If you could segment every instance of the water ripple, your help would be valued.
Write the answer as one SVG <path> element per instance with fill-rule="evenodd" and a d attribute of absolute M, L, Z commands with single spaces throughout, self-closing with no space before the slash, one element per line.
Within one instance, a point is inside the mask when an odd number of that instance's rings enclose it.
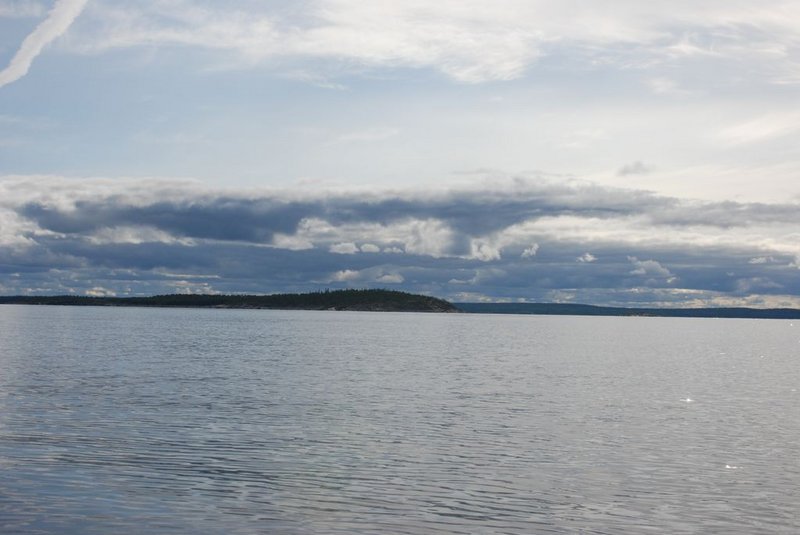
<path fill-rule="evenodd" d="M 722 321 L 639 318 L 569 318 L 288 312 L 107 309 L 52 309 L 48 307 L 0 307 L 0 472 L 0 532 L 5 533 L 330 533 L 593 533 L 797 533 L 800 529 L 797 489 L 800 483 L 800 425 L 791 393 L 800 383 L 795 341 L 786 322 Z"/>

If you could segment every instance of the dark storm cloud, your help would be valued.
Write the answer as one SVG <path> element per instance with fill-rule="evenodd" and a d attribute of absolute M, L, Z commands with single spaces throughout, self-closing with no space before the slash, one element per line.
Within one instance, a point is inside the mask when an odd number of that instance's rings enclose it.
<path fill-rule="evenodd" d="M 479 235 L 503 229 L 514 224 L 547 216 L 568 215 L 579 215 L 589 217 L 608 217 L 637 212 L 642 205 L 642 199 L 651 197 L 645 193 L 627 197 L 611 194 L 598 188 L 549 186 L 502 190 L 453 191 L 442 194 L 387 197 L 376 197 L 368 202 L 344 197 L 336 197 L 324 200 L 327 209 L 325 214 L 331 222 L 374 222 L 386 224 L 405 219 L 437 219 L 448 223 L 453 228 L 468 235 Z"/>
<path fill-rule="evenodd" d="M 44 229 L 67 234 L 85 234 L 104 228 L 128 225 L 142 225 L 155 227 L 177 236 L 221 240 L 261 242 L 270 240 L 275 232 L 292 232 L 303 217 L 318 215 L 320 205 L 309 203 L 285 202 L 272 199 L 249 200 L 245 199 L 221 198 L 210 201 L 180 202 L 156 202 L 143 206 L 129 206 L 122 200 L 113 198 L 103 202 L 80 201 L 75 203 L 74 209 L 66 210 L 48 207 L 40 203 L 28 203 L 19 208 L 20 215 L 33 220 Z"/>
<path fill-rule="evenodd" d="M 414 192 L 409 193 L 309 195 L 301 200 L 287 200 L 278 195 L 249 198 L 228 196 L 210 197 L 204 192 L 187 191 L 184 199 L 177 201 L 159 201 L 157 191 L 150 202 L 133 202 L 122 194 L 94 200 L 77 200 L 69 207 L 51 205 L 44 201 L 31 201 L 16 207 L 18 214 L 36 222 L 43 229 L 66 234 L 87 234 L 102 228 L 130 225 L 151 226 L 181 237 L 256 242 L 269 241 L 276 232 L 292 233 L 303 218 L 321 218 L 333 224 L 362 223 L 390 224 L 399 221 L 433 219 L 444 221 L 455 230 L 470 235 L 479 235 L 503 229 L 513 224 L 546 216 L 571 215 L 603 218 L 645 213 L 651 210 L 668 210 L 674 205 L 674 201 L 645 193 L 606 189 L 593 186 L 569 186 L 524 184 L 516 188 L 457 190 L 440 193 Z"/>
<path fill-rule="evenodd" d="M 467 236 L 478 236 L 504 229 L 512 225 L 545 217 L 566 216 L 592 217 L 602 219 L 635 216 L 645 217 L 655 224 L 678 226 L 700 225 L 726 227 L 775 222 L 800 221 L 800 204 L 777 205 L 732 203 L 692 203 L 642 192 L 583 185 L 547 185 L 525 184 L 517 188 L 458 190 L 435 194 L 423 193 L 310 195 L 301 200 L 287 200 L 278 195 L 250 198 L 229 196 L 211 197 L 204 193 L 187 191 L 187 198 L 179 201 L 160 201 L 155 194 L 152 202 L 132 204 L 125 196 L 113 196 L 97 200 L 78 200 L 69 208 L 51 206 L 41 201 L 28 202 L 15 208 L 20 215 L 35 222 L 43 229 L 66 234 L 88 234 L 100 229 L 121 226 L 150 226 L 180 237 L 262 243 L 270 242 L 275 233 L 292 234 L 303 219 L 319 218 L 335 225 L 359 223 L 391 224 L 399 221 L 435 219 L 447 223 L 454 231 Z"/>

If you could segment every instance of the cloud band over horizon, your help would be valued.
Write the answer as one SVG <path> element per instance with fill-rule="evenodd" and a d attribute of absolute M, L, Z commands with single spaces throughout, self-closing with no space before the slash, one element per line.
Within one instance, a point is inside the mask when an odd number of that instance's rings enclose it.
<path fill-rule="evenodd" d="M 347 287 L 389 287 L 435 295 L 457 301 L 484 300 L 554 301 L 614 305 L 682 306 L 800 306 L 800 240 L 796 228 L 800 213 L 798 204 L 714 203 L 664 197 L 643 191 L 601 187 L 587 182 L 558 183 L 535 179 L 513 178 L 469 187 L 393 190 L 219 190 L 191 182 L 60 179 L 56 177 L 7 177 L 0 180 L 0 291 L 4 294 L 36 294 L 139 295 L 163 293 L 269 293 Z"/>

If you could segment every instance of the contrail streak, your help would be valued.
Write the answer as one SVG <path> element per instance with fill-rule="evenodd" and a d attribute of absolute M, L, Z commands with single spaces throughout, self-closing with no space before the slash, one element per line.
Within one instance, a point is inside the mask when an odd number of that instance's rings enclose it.
<path fill-rule="evenodd" d="M 27 73 L 33 61 L 41 52 L 43 48 L 65 32 L 87 4 L 88 0 L 57 0 L 46 19 L 37 26 L 25 39 L 7 67 L 0 72 L 0 88 L 19 79 Z"/>

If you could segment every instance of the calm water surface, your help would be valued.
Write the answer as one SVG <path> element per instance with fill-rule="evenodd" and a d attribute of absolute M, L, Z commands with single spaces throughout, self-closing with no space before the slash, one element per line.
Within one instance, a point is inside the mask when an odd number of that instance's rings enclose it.
<path fill-rule="evenodd" d="M 800 533 L 800 321 L 619 318 L 0 306 L 0 533 L 128 533 L 342 533 L 623 533 Z"/>

